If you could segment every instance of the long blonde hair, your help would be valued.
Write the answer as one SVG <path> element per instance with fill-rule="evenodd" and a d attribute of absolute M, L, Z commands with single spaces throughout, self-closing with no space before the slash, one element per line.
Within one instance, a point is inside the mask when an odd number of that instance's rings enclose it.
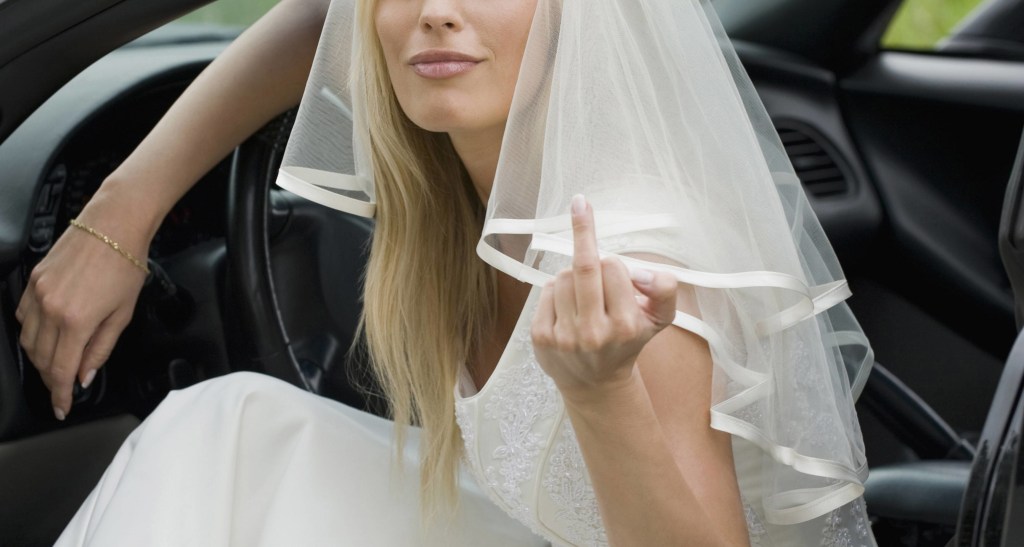
<path fill-rule="evenodd" d="M 453 392 L 461 363 L 474 353 L 475 346 L 494 321 L 495 280 L 493 270 L 475 255 L 475 246 L 482 230 L 484 208 L 447 134 L 429 132 L 415 125 L 403 112 L 393 89 L 373 20 L 375 0 L 361 0 L 358 18 L 362 37 L 359 67 L 354 77 L 362 80 L 365 93 L 377 203 L 376 221 L 364 287 L 364 309 L 359 328 L 364 330 L 374 373 L 390 404 L 391 416 L 396 423 L 397 452 L 403 449 L 407 424 L 421 425 L 421 499 L 427 514 L 435 514 L 438 509 L 455 506 L 457 467 L 463 444 L 455 421 Z"/>

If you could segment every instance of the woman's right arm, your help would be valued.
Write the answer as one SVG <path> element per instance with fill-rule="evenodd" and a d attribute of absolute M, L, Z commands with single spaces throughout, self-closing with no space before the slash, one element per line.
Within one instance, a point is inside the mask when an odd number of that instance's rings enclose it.
<path fill-rule="evenodd" d="M 76 218 L 111 238 L 142 261 L 146 258 L 152 238 L 174 204 L 206 173 L 242 141 L 275 116 L 298 103 L 302 96 L 330 0 L 283 0 L 238 37 L 190 85 L 134 151 L 105 181 Z M 22 326 L 20 342 L 51 393 L 55 416 L 62 420 L 71 409 L 74 377 L 87 385 L 112 352 L 115 342 L 130 320 L 146 274 L 101 241 L 80 230 L 68 228 L 44 258 L 33 270 L 15 314 Z"/>

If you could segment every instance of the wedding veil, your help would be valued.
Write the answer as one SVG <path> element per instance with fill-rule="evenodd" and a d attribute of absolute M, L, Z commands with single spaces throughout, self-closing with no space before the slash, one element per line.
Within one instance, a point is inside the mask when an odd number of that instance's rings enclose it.
<path fill-rule="evenodd" d="M 541 286 L 572 253 L 570 199 L 582 192 L 595 209 L 599 246 L 604 254 L 620 256 L 628 266 L 665 271 L 695 288 L 696 307 L 679 310 L 674 324 L 706 338 L 714 361 L 711 424 L 763 449 L 761 510 L 769 522 L 782 525 L 812 520 L 862 495 L 867 466 L 854 405 L 874 361 L 870 346 L 844 300 L 851 295 L 843 273 L 767 114 L 708 0 L 539 0 L 506 128 L 478 252 L 481 259 L 517 279 Z M 374 215 L 374 190 L 362 86 L 353 67 L 365 61 L 358 48 L 355 0 L 333 0 L 276 184 L 332 208 L 366 217 Z M 638 260 L 634 253 L 658 260 Z"/>

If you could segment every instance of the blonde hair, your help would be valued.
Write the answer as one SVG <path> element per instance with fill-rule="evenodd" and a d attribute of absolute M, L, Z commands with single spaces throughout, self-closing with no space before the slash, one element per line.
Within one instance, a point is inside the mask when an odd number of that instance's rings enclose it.
<path fill-rule="evenodd" d="M 374 22 L 375 0 L 361 0 L 358 17 L 362 38 L 355 77 L 361 79 L 366 101 L 376 195 L 376 221 L 364 286 L 364 309 L 359 328 L 365 332 L 371 365 L 388 401 L 396 427 L 396 455 L 403 449 L 407 423 L 421 426 L 421 501 L 427 516 L 455 506 L 457 467 L 463 444 L 455 420 L 453 392 L 461 363 L 474 353 L 475 345 L 494 320 L 495 280 L 493 270 L 475 255 L 475 246 L 481 232 L 485 210 L 447 134 L 429 132 L 415 125 L 404 113 L 393 90 Z"/>

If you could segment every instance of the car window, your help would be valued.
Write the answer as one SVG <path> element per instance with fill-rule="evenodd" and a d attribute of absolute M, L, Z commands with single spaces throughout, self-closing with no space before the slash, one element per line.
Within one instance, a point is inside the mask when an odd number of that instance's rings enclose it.
<path fill-rule="evenodd" d="M 962 22 L 987 0 L 903 0 L 882 38 L 881 46 L 886 49 L 926 51 L 935 51 L 943 40 Z M 177 21 L 188 23 L 201 23 L 241 27 L 247 27 L 274 6 L 280 0 L 218 0 L 182 17 Z M 729 27 L 730 13 L 728 9 L 718 8 L 724 24 Z M 771 2 L 760 0 L 762 4 Z M 715 2 L 720 5 L 728 2 Z"/>
<path fill-rule="evenodd" d="M 231 26 L 246 27 L 258 19 L 272 7 L 277 4 L 279 0 L 218 0 L 182 17 L 177 21 L 188 23 L 202 23 Z"/>
<path fill-rule="evenodd" d="M 881 42 L 882 48 L 923 51 L 934 51 L 938 49 L 941 41 L 952 33 L 958 24 L 962 22 L 974 11 L 986 1 L 984 0 L 904 0 L 895 14 L 882 38 Z"/>

